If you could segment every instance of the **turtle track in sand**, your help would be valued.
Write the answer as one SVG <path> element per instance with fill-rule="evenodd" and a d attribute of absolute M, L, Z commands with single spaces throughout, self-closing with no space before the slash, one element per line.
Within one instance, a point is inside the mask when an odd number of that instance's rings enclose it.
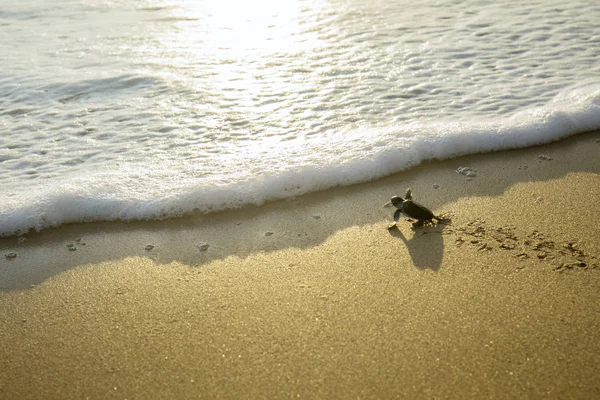
<path fill-rule="evenodd" d="M 542 263 L 552 265 L 554 270 L 561 272 L 579 270 L 600 270 L 600 261 L 596 255 L 590 254 L 584 249 L 584 244 L 577 240 L 558 242 L 548 237 L 544 233 L 534 230 L 522 237 L 517 235 L 515 226 L 491 226 L 479 218 L 464 225 L 450 225 L 440 232 L 444 235 L 451 235 L 456 236 L 454 243 L 457 247 L 466 246 L 473 246 L 479 251 L 508 251 L 516 260 L 537 259 Z M 517 265 L 517 269 L 523 269 L 527 264 Z"/>

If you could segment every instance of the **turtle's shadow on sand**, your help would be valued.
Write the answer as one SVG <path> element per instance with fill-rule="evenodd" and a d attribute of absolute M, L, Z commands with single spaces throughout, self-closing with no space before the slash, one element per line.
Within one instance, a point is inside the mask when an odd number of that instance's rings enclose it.
<path fill-rule="evenodd" d="M 437 272 L 440 268 L 443 257 L 444 249 L 442 234 L 442 230 L 445 228 L 445 224 L 439 224 L 432 226 L 427 226 L 413 230 L 412 238 L 407 238 L 400 229 L 396 225 L 388 229 L 390 235 L 401 239 L 406 246 L 414 266 L 418 269 L 422 270 L 426 269 L 430 269 Z"/>
<path fill-rule="evenodd" d="M 167 266 L 174 262 L 193 267 L 203 266 L 215 260 L 224 260 L 231 256 L 242 260 L 254 254 L 267 253 L 289 248 L 310 249 L 323 243 L 336 232 L 356 227 L 360 229 L 389 221 L 392 213 L 380 207 L 385 201 L 411 187 L 423 203 L 434 212 L 448 211 L 448 205 L 467 197 L 494 197 L 503 195 L 507 189 L 518 183 L 545 182 L 579 172 L 599 174 L 600 165 L 584 161 L 597 156 L 600 140 L 600 132 L 590 132 L 571 139 L 537 147 L 461 157 L 444 161 L 426 162 L 421 166 L 374 181 L 269 202 L 268 206 L 251 206 L 207 214 L 197 213 L 166 220 L 100 222 L 63 225 L 56 229 L 50 228 L 18 237 L 0 238 L 0 292 L 28 289 L 66 271 L 83 266 L 132 258 L 147 259 L 161 266 Z M 414 266 L 421 270 L 429 269 L 435 271 L 440 269 L 444 253 L 444 225 L 428 226 L 411 231 L 409 223 L 402 219 L 397 227 L 387 233 L 403 241 L 397 241 L 398 251 L 406 246 Z M 467 180 L 455 170 L 462 165 L 467 165 L 479 171 L 478 180 L 488 179 L 485 184 Z M 523 203 L 524 212 L 530 207 L 538 207 L 536 202 Z M 549 158 L 538 158 L 540 153 Z M 208 243 L 210 248 L 201 250 Z"/>

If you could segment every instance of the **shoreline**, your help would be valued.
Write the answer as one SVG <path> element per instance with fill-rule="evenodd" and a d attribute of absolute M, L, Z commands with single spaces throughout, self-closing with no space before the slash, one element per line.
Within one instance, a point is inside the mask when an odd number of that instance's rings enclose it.
<path fill-rule="evenodd" d="M 29 277 L 13 275 L 15 268 L 0 270 L 0 290 L 23 289 L 39 283 L 58 272 L 84 264 L 121 259 L 125 257 L 147 257 L 156 262 L 166 264 L 175 261 L 197 266 L 233 255 L 246 256 L 255 252 L 276 250 L 288 247 L 310 248 L 322 242 L 333 233 L 350 227 L 374 224 L 386 218 L 392 223 L 393 208 L 380 207 L 394 195 L 402 195 L 407 187 L 413 188 L 415 200 L 426 205 L 438 214 L 448 204 L 470 196 L 499 196 L 511 186 L 520 183 L 560 178 L 571 172 L 600 172 L 600 165 L 592 160 L 600 147 L 600 131 L 577 135 L 549 144 L 519 149 L 471 155 L 448 160 L 426 162 L 414 168 L 373 181 L 315 192 L 292 198 L 273 201 L 259 206 L 250 205 L 243 208 L 162 220 L 140 221 L 112 221 L 68 224 L 22 235 L 0 238 L 0 264 L 21 268 L 30 264 L 39 265 L 43 262 L 49 269 L 46 274 L 42 269 L 24 271 Z M 470 180 L 464 175 L 457 173 L 456 169 L 465 166 L 476 170 L 477 176 Z M 200 251 L 201 244 L 208 244 L 210 251 Z M 12 260 L 5 257 L 12 252 L 18 256 Z M 571 157 L 561 157 L 563 151 L 571 153 Z M 586 152 L 580 159 L 576 153 Z M 48 260 L 48 251 L 54 256 Z M 78 250 L 69 251 L 71 245 Z"/>
<path fill-rule="evenodd" d="M 27 235 L 22 243 L 16 237 L 0 238 L 0 306 L 4 312 L 0 340 L 0 396 L 10 398 L 42 397 L 139 398 L 251 397 L 368 398 L 594 397 L 600 395 L 600 387 L 594 375 L 600 364 L 600 242 L 598 194 L 600 190 L 600 132 L 592 132 L 546 145 L 426 163 L 410 170 L 374 181 L 226 212 L 161 221 L 74 224 Z M 403 219 L 396 229 L 387 230 L 394 209 L 381 207 L 392 195 L 401 195 L 411 186 L 415 200 L 453 221 L 413 231 Z M 470 181 L 455 170 L 466 166 L 477 172 Z M 13 251 L 17 258 L 3 257 Z"/>

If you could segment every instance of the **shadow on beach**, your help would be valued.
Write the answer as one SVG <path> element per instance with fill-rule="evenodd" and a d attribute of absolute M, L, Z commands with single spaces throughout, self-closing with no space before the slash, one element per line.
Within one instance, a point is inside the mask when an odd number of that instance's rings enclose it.
<path fill-rule="evenodd" d="M 73 224 L 26 235 L 24 239 L 14 237 L 0 238 L 0 290 L 20 290 L 39 284 L 60 273 L 82 265 L 118 260 L 129 257 L 147 257 L 158 263 L 168 264 L 174 261 L 193 266 L 201 266 L 213 260 L 232 256 L 243 258 L 255 253 L 275 251 L 291 247 L 309 248 L 320 244 L 336 232 L 354 226 L 360 227 L 392 219 L 392 212 L 381 207 L 391 196 L 403 193 L 407 187 L 411 187 L 416 200 L 436 212 L 463 197 L 476 196 L 499 196 L 516 183 L 542 181 L 563 177 L 570 172 L 600 173 L 600 164 L 587 162 L 598 155 L 600 132 L 579 135 L 559 142 L 538 147 L 462 157 L 444 161 L 432 161 L 409 170 L 367 183 L 327 190 L 295 198 L 271 202 L 263 206 L 251 206 L 236 210 L 204 215 L 195 215 L 160 221 L 108 222 Z M 393 235 L 401 239 L 407 247 L 415 268 L 438 271 L 444 254 L 442 227 L 425 227 L 408 238 L 398 229 L 388 232 L 382 227 L 381 235 Z M 455 171 L 464 164 L 478 171 L 476 177 L 470 180 Z M 6 258 L 9 253 L 17 253 L 15 258 Z M 540 159 L 540 153 L 548 156 Z"/>
<path fill-rule="evenodd" d="M 444 246 L 442 234 L 445 224 L 437 224 L 433 226 L 427 226 L 412 230 L 412 234 L 408 240 L 400 228 L 396 225 L 388 229 L 389 233 L 393 236 L 402 240 L 408 250 L 410 256 L 414 266 L 419 270 L 430 269 L 437 272 L 439 270 L 444 254 Z"/>

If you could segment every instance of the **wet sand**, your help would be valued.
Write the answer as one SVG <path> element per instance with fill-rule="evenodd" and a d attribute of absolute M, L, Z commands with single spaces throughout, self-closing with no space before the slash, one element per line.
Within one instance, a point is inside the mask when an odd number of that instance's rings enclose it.
<path fill-rule="evenodd" d="M 69 225 L 18 238 L 0 238 L 0 399 L 117 398 L 546 398 L 600 398 L 600 246 L 600 174 L 600 133 L 590 133 L 545 146 L 434 162 L 381 180 L 228 212 L 166 221 Z M 412 231 L 410 224 L 402 219 L 397 228 L 387 229 L 394 210 L 381 207 L 393 195 L 402 195 L 408 186 L 416 199 L 452 221 Z"/>

